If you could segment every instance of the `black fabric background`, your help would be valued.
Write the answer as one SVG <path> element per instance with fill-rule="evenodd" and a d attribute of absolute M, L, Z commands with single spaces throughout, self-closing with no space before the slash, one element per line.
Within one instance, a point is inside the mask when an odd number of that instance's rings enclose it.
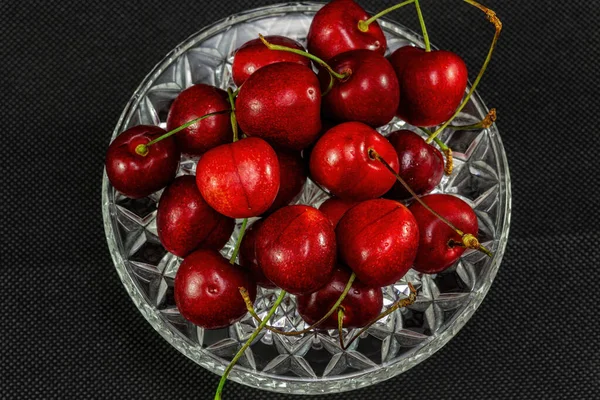
<path fill-rule="evenodd" d="M 100 193 L 104 156 L 113 127 L 130 96 L 147 72 L 173 47 L 203 26 L 241 10 L 278 2 L 269 0 L 215 1 L 76 1 L 4 0 L 0 2 L 0 90 L 1 116 L 0 173 L 1 247 L 0 398 L 128 398 L 182 398 L 211 399 L 219 378 L 193 363 L 164 341 L 138 312 L 119 281 L 108 251 L 102 225 Z M 597 117 L 600 108 L 598 66 L 592 56 L 599 54 L 600 36 L 596 25 L 600 7 L 591 1 L 485 1 L 501 18 L 505 26 L 496 54 L 478 90 L 489 106 L 499 109 L 498 123 L 508 156 L 513 187 L 513 217 L 509 243 L 500 272 L 478 312 L 449 344 L 425 362 L 392 380 L 350 393 L 326 395 L 323 399 L 398 398 L 405 399 L 585 399 L 600 398 L 599 279 L 599 180 Z M 477 10 L 457 0 L 421 0 L 433 44 L 462 54 L 474 76 L 482 62 L 494 30 Z M 294 397 L 264 392 L 229 382 L 225 390 L 228 399 L 289 399 Z M 392 17 L 418 31 L 419 26 L 411 9 L 396 11 Z M 359 0 L 366 9 L 379 10 L 391 5 L 393 1 Z"/>

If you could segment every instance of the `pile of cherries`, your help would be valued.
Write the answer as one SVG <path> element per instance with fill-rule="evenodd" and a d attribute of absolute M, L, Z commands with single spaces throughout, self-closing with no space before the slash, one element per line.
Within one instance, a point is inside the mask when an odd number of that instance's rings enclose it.
<path fill-rule="evenodd" d="M 429 194 L 451 169 L 451 152 L 429 128 L 448 125 L 466 100 L 467 68 L 461 58 L 452 52 L 411 47 L 401 47 L 386 58 L 386 39 L 376 19 L 391 10 L 414 3 L 422 21 L 418 0 L 406 1 L 371 18 L 354 0 L 333 0 L 316 14 L 307 37 L 307 51 L 296 41 L 282 36 L 261 36 L 244 44 L 234 54 L 232 73 L 237 89 L 224 90 L 200 83 L 183 90 L 171 105 L 165 130 L 155 126 L 137 125 L 120 134 L 110 145 L 106 158 L 106 172 L 113 187 L 127 197 L 142 198 L 164 188 L 157 210 L 157 232 L 164 249 L 183 259 L 174 282 L 176 305 L 184 318 L 208 330 L 232 325 L 250 311 L 263 328 L 276 330 L 258 317 L 252 309 L 258 286 L 282 289 L 272 314 L 286 292 L 297 296 L 298 312 L 310 327 L 302 332 L 280 332 L 284 334 L 301 334 L 313 329 L 334 329 L 367 327 L 382 316 L 383 300 L 381 288 L 399 281 L 411 267 L 424 274 L 439 273 L 453 264 L 468 247 L 488 252 L 477 240 L 478 224 L 476 214 L 465 201 L 447 194 Z M 291 205 L 309 178 L 331 196 L 321 206 Z M 394 131 L 386 138 L 375 130 L 399 116 L 429 138 L 408 130 Z M 229 261 L 219 252 L 232 235 L 236 219 L 244 219 L 233 256 Z M 199 157 L 195 175 L 176 176 L 182 154 Z M 411 296 L 395 306 L 415 300 L 413 286 Z M 246 229 L 249 217 L 260 218 Z"/>

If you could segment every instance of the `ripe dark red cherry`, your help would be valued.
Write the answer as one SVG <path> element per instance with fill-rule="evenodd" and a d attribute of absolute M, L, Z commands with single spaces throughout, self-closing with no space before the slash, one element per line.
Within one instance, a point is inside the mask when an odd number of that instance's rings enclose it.
<path fill-rule="evenodd" d="M 241 266 L 250 270 L 253 277 L 257 283 L 259 285 L 266 288 L 275 288 L 276 286 L 266 278 L 256 259 L 255 246 L 256 236 L 259 229 L 265 219 L 261 219 L 254 222 L 246 231 L 240 247 L 239 260 Z"/>
<path fill-rule="evenodd" d="M 212 248 L 220 250 L 233 232 L 234 223 L 232 219 L 218 213 L 207 204 L 202 197 L 197 187 L 195 176 L 188 175 L 176 178 L 172 184 L 168 186 L 162 194 L 159 203 L 156 220 L 158 236 L 164 248 L 168 251 L 180 257 L 184 257 L 198 248 Z"/>
<path fill-rule="evenodd" d="M 335 229 L 339 221 L 346 212 L 355 205 L 359 202 L 349 200 L 345 200 L 335 197 L 331 197 L 320 205 L 319 210 L 325 215 L 329 218 Z"/>
<path fill-rule="evenodd" d="M 333 0 L 320 9 L 313 18 L 307 37 L 307 48 L 310 53 L 326 61 L 339 54 L 350 50 L 361 49 L 371 50 L 383 55 L 386 49 L 386 40 L 382 30 L 376 21 L 370 24 L 366 32 L 361 31 L 358 25 L 360 21 L 364 21 L 370 18 L 369 14 L 353 0 Z"/>
<path fill-rule="evenodd" d="M 363 202 L 353 207 L 345 213 L 339 222 L 336 229 L 337 243 L 341 260 L 352 269 L 360 280 L 372 286 L 383 287 L 394 283 L 404 276 L 411 266 L 416 255 L 419 241 L 419 230 L 415 219 L 408 209 L 402 204 L 392 200 L 382 199 L 376 199 Z"/>
<path fill-rule="evenodd" d="M 247 312 L 246 305 L 239 291 L 240 286 L 247 289 L 251 300 L 254 301 L 256 296 L 256 284 L 251 277 L 249 272 L 236 265 L 232 265 L 216 251 L 203 249 L 193 252 L 184 259 L 177 272 L 174 283 L 174 294 L 177 307 L 183 317 L 194 324 L 207 329 L 216 329 L 226 327 L 241 319 Z"/>
<path fill-rule="evenodd" d="M 221 214 L 234 218 L 244 218 L 258 216 L 265 212 L 271 206 L 277 195 L 280 184 L 280 173 L 276 153 L 268 143 L 259 138 L 245 138 L 233 143 L 219 146 L 205 153 L 198 162 L 196 173 L 196 181 L 201 194 L 208 204 Z"/>
<path fill-rule="evenodd" d="M 401 130 L 390 133 L 388 139 L 397 152 L 400 165 L 399 170 L 399 174 L 417 195 L 422 195 L 431 192 L 440 182 L 444 173 L 444 159 L 442 153 L 432 145 L 426 143 L 424 139 L 414 132 L 407 130 Z M 397 181 L 391 191 L 386 194 L 387 197 L 399 200 L 403 200 L 411 198 L 411 194 L 406 190 L 402 184 Z"/>
<path fill-rule="evenodd" d="M 453 52 L 441 50 L 427 52 L 423 49 L 409 46 L 398 48 L 389 58 L 390 61 L 396 72 L 400 87 L 400 101 L 397 115 L 404 120 L 412 125 L 425 127 L 438 125 L 448 120 L 460 104 L 465 94 L 468 76 L 467 68 L 463 60 Z"/>
<path fill-rule="evenodd" d="M 206 84 L 196 84 L 186 89 L 179 94 L 171 106 L 167 119 L 167 130 L 170 131 L 190 121 L 203 116 L 207 114 L 231 109 L 226 91 Z M 199 155 L 219 145 L 231 142 L 233 135 L 229 113 L 212 116 L 197 122 L 174 135 L 177 145 L 183 153 L 191 155 Z"/>
<path fill-rule="evenodd" d="M 368 152 L 371 147 L 389 163 L 394 170 L 398 172 L 398 157 L 392 145 L 374 129 L 364 124 L 356 122 L 347 122 L 334 127 L 327 132 L 319 139 L 311 153 L 310 166 L 311 177 L 337 197 L 348 200 L 360 201 L 379 197 L 386 193 L 395 183 L 395 177 L 385 167 L 381 162 L 370 158 Z"/>
<path fill-rule="evenodd" d="M 355 280 L 349 292 L 341 304 L 344 310 L 343 328 L 357 328 L 365 326 L 372 320 L 380 314 L 383 306 L 383 295 L 380 287 L 370 287 L 359 280 Z M 297 296 L 297 311 L 309 325 L 316 323 L 331 309 L 340 297 L 350 277 L 350 272 L 345 268 L 337 267 L 330 281 L 323 287 L 314 293 Z M 336 312 L 319 325 L 319 329 L 336 329 L 338 325 L 338 316 Z"/>
<path fill-rule="evenodd" d="M 336 259 L 336 242 L 334 229 L 328 218 L 315 208 L 302 205 L 294 205 L 282 208 L 267 218 L 258 231 L 255 244 L 256 258 L 266 277 L 275 284 L 287 292 L 294 294 L 300 294 L 311 293 L 326 284 L 332 274 Z"/>
<path fill-rule="evenodd" d="M 167 133 L 158 126 L 140 125 L 131 128 L 123 132 L 110 144 L 106 156 L 106 172 L 111 185 L 125 196 L 135 199 L 145 197 L 161 189 L 167 185 L 175 178 L 179 165 L 180 153 L 172 137 L 167 138 L 147 147 L 149 153 L 143 156 L 135 152 L 136 148 L 141 144 L 145 144 Z"/>
<path fill-rule="evenodd" d="M 278 51 L 272 51 L 265 46 L 260 39 L 255 39 L 247 42 L 240 47 L 235 53 L 232 66 L 232 75 L 235 85 L 240 86 L 244 83 L 249 76 L 264 66 L 280 62 L 294 62 L 310 68 L 311 64 L 309 59 L 303 56 L 293 53 Z M 305 50 L 303 46 L 296 41 L 286 37 L 280 36 L 266 36 L 265 39 L 271 43 L 277 45 L 281 45 L 300 50 Z"/>
<path fill-rule="evenodd" d="M 300 64 L 287 62 L 281 62 L 265 66 L 249 77 L 241 88 L 236 101 L 236 114 L 240 127 L 246 135 L 262 138 L 276 146 L 296 150 L 300 150 L 311 144 L 319 135 L 321 128 L 320 110 L 321 106 L 321 94 L 318 78 L 312 70 Z"/>
<path fill-rule="evenodd" d="M 400 90 L 394 69 L 388 60 L 380 54 L 369 50 L 359 49 L 339 54 L 330 60 L 329 64 L 334 71 L 341 74 L 350 73 L 349 77 L 342 81 L 337 80 L 329 93 L 323 97 L 323 112 L 326 117 L 339 122 L 353 121 L 361 122 L 373 127 L 378 127 L 386 124 L 391 121 L 396 114 L 399 102 Z M 322 91 L 329 86 L 331 76 L 327 70 L 321 69 L 319 75 Z"/>
<path fill-rule="evenodd" d="M 280 208 L 289 204 L 301 191 L 306 181 L 308 173 L 308 169 L 299 151 L 291 151 L 283 149 L 276 149 L 280 170 L 280 184 L 279 191 L 275 200 L 267 212 L 272 213 Z"/>
<path fill-rule="evenodd" d="M 409 207 L 419 227 L 419 248 L 415 259 L 413 268 L 419 272 L 431 274 L 441 272 L 455 263 L 465 251 L 465 247 L 461 247 L 462 239 L 458 234 L 444 222 L 435 216 L 416 201 Z M 420 198 L 432 209 L 465 233 L 477 236 L 478 230 L 478 222 L 476 214 L 466 202 L 455 196 L 444 194 L 431 194 Z"/>

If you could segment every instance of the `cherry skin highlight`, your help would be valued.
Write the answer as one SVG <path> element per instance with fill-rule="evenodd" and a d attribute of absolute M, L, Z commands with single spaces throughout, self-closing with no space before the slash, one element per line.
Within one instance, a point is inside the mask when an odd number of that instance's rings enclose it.
<path fill-rule="evenodd" d="M 107 152 L 105 162 L 108 179 L 113 187 L 127 197 L 135 199 L 145 197 L 163 188 L 174 180 L 179 166 L 180 153 L 172 137 L 167 138 L 147 147 L 149 153 L 144 156 L 138 154 L 135 149 L 141 144 L 145 145 L 151 141 L 167 133 L 166 131 L 157 126 L 139 125 L 122 132 L 110 145 Z"/>

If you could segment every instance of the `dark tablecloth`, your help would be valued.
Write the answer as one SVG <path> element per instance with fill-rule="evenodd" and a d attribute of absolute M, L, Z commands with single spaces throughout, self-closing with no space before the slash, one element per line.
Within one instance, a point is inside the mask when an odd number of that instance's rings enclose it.
<path fill-rule="evenodd" d="M 139 313 L 125 291 L 112 264 L 104 236 L 100 200 L 103 159 L 113 127 L 129 97 L 147 73 L 173 47 L 203 26 L 241 10 L 278 2 L 268 0 L 222 1 L 106 1 L 102 2 L 7 0 L 0 2 L 0 67 L 2 126 L 0 151 L 1 181 L 1 249 L 0 398 L 184 398 L 211 399 L 219 378 L 191 362 L 162 339 Z M 485 1 L 499 13 L 505 27 L 495 55 L 478 91 L 489 106 L 498 108 L 498 125 L 507 151 L 512 178 L 513 214 L 509 245 L 495 283 L 477 313 L 447 346 L 418 366 L 389 381 L 354 392 L 324 396 L 329 399 L 393 398 L 404 399 L 450 398 L 505 399 L 588 399 L 600 397 L 599 266 L 600 216 L 597 117 L 600 107 L 597 56 L 600 49 L 600 35 L 596 25 L 600 7 L 591 1 Z M 461 53 L 474 77 L 485 55 L 494 30 L 481 13 L 458 0 L 421 1 L 433 44 Z M 227 399 L 289 399 L 293 397 L 265 392 L 230 383 L 226 387 Z M 412 9 L 396 10 L 392 17 L 418 31 L 419 27 Z M 378 10 L 391 5 L 393 1 L 360 0 L 367 9 Z"/>

